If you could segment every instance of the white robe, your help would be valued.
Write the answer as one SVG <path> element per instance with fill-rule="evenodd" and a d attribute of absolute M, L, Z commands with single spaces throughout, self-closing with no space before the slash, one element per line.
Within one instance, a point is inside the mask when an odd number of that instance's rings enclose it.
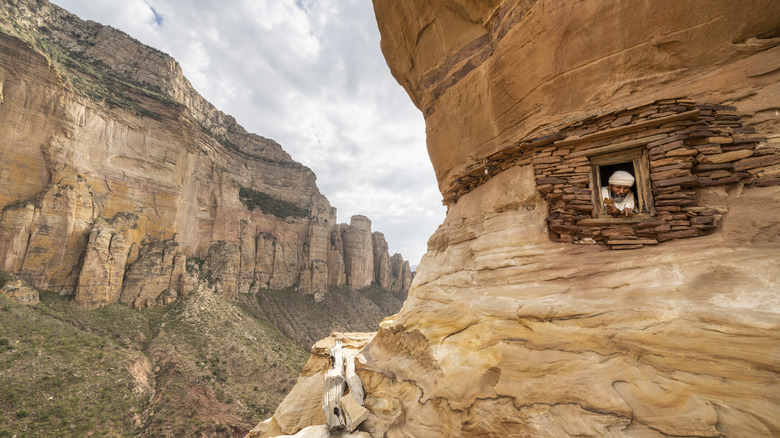
<path fill-rule="evenodd" d="M 626 208 L 630 208 L 635 211 L 635 200 L 633 191 L 632 193 L 630 190 L 623 200 L 619 202 L 615 200 L 615 206 L 622 212 L 624 212 Z M 613 199 L 608 187 L 602 187 L 601 191 L 602 199 L 608 198 Z"/>

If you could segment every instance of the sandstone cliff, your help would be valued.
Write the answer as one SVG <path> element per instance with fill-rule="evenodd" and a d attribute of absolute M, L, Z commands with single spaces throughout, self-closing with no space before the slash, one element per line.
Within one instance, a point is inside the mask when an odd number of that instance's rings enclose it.
<path fill-rule="evenodd" d="M 393 74 L 425 116 L 429 152 L 448 211 L 446 219 L 431 238 L 402 312 L 385 320 L 358 357 L 369 417 L 358 429 L 373 436 L 468 437 L 671 436 L 732 437 L 779 436 L 780 384 L 780 315 L 778 254 L 780 249 L 779 123 L 777 104 L 780 94 L 780 5 L 776 2 L 684 2 L 493 0 L 474 2 L 455 0 L 393 2 L 374 0 L 384 53 Z M 315 348 L 307 371 L 291 394 L 272 418 L 259 425 L 249 436 L 291 435 L 320 420 L 316 378 L 327 370 Z M 606 183 L 600 175 L 622 166 L 636 175 L 641 209 L 632 219 L 603 216 L 598 188 Z"/>
<path fill-rule="evenodd" d="M 778 42 L 777 3 L 767 0 L 757 2 L 717 1 L 706 5 L 684 2 L 555 2 L 539 0 L 479 1 L 444 0 L 433 2 L 374 2 L 382 39 L 382 50 L 393 74 L 425 116 L 429 153 L 443 193 L 466 168 L 512 143 L 553 133 L 568 123 L 665 98 L 683 96 L 711 103 L 735 103 L 751 124 L 772 133 L 778 130 L 773 97 L 777 95 Z"/>
<path fill-rule="evenodd" d="M 82 305 L 93 307 L 119 301 L 139 308 L 167 303 L 191 290 L 196 273 L 209 280 L 218 292 L 230 298 L 264 288 L 280 289 L 294 287 L 321 300 L 329 286 L 349 285 L 360 289 L 376 282 L 402 295 L 408 287 L 409 269 L 406 262 L 393 269 L 387 267 L 390 256 L 382 239 L 372 239 L 370 219 L 355 216 L 350 225 L 337 224 L 336 211 L 318 190 L 313 172 L 292 159 L 276 142 L 245 131 L 233 118 L 220 112 L 193 89 L 174 60 L 112 28 L 86 22 L 45 1 L 24 0 L 4 3 L 0 7 L 0 175 L 0 271 L 13 272 L 37 287 L 74 295 Z"/>

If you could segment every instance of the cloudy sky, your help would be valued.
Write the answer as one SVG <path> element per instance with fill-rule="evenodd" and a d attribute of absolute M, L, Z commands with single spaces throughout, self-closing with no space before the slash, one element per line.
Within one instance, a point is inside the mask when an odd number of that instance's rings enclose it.
<path fill-rule="evenodd" d="M 315 171 L 320 190 L 338 210 L 339 222 L 348 222 L 352 214 L 364 214 L 372 220 L 372 230 L 384 232 L 392 253 L 399 252 L 415 266 L 425 251 L 427 240 L 443 219 L 445 212 L 425 146 L 423 117 L 392 77 L 380 51 L 378 31 L 370 0 L 234 0 L 229 2 L 212 0 L 52 0 L 56 4 L 85 19 L 110 25 L 174 57 L 198 92 L 224 112 L 235 117 L 247 130 L 278 141 L 294 158 Z"/>

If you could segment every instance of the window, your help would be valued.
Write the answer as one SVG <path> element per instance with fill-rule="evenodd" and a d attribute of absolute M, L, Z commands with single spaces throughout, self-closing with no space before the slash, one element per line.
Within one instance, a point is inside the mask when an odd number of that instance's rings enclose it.
<path fill-rule="evenodd" d="M 593 218 L 613 218 L 605 213 L 603 199 L 600 188 L 608 186 L 608 179 L 615 171 L 622 170 L 627 172 L 635 177 L 635 182 L 631 189 L 636 200 L 635 217 L 641 219 L 655 214 L 652 198 L 649 175 L 649 163 L 647 150 L 643 148 L 635 148 L 614 152 L 598 154 L 598 149 L 593 150 L 593 155 L 587 154 L 591 165 L 590 185 L 592 189 L 594 209 Z"/>

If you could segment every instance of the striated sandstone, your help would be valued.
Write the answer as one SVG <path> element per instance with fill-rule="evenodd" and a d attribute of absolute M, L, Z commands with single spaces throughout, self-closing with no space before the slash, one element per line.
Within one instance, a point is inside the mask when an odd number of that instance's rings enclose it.
<path fill-rule="evenodd" d="M 219 293 L 230 299 L 235 299 L 238 293 L 239 271 L 242 266 L 241 260 L 240 247 L 235 243 L 223 241 L 213 243 L 210 247 L 202 269 L 207 278 L 211 278 L 216 284 L 215 290 Z"/>
<path fill-rule="evenodd" d="M 364 385 L 369 416 L 360 428 L 375 437 L 555 437 L 594 436 L 627 437 L 770 437 L 780 435 L 780 341 L 779 254 L 780 240 L 780 187 L 774 174 L 779 126 L 774 105 L 780 95 L 778 37 L 779 3 L 712 1 L 705 5 L 676 2 L 486 0 L 478 2 L 455 0 L 397 2 L 374 0 L 383 51 L 393 74 L 425 116 L 428 149 L 448 211 L 444 222 L 431 238 L 401 312 L 383 321 L 374 339 L 363 348 L 357 372 Z M 623 164 L 616 156 L 632 147 L 636 164 L 647 159 L 647 192 L 655 197 L 642 216 L 628 220 L 591 216 L 595 166 Z M 286 400 L 273 416 L 294 416 Z M 312 388 L 296 397 L 320 397 Z"/>
<path fill-rule="evenodd" d="M 90 233 L 84 260 L 74 298 L 77 303 L 90 308 L 99 307 L 111 303 L 118 302 L 121 294 L 127 256 L 127 250 L 123 236 L 117 233 L 110 227 L 101 223 L 96 223 Z"/>
<path fill-rule="evenodd" d="M 172 240 L 163 241 L 147 241 L 142 245 L 138 259 L 127 267 L 122 289 L 118 302 L 124 303 L 136 308 L 152 307 L 167 304 L 178 296 L 186 294 L 190 290 L 184 290 L 186 271 L 186 259 L 178 243 Z"/>
<path fill-rule="evenodd" d="M 352 217 L 349 226 L 343 227 L 342 236 L 342 240 L 344 248 L 346 276 L 347 284 L 354 288 L 362 288 L 370 285 L 374 278 L 374 256 L 373 241 L 371 230 L 371 222 L 366 216 L 357 215 Z"/>
<path fill-rule="evenodd" d="M 18 274 L 36 287 L 79 296 L 77 301 L 93 308 L 117 300 L 139 306 L 163 303 L 189 291 L 192 281 L 180 278 L 187 257 L 200 261 L 217 292 L 230 297 L 264 288 L 296 288 L 321 300 L 329 286 L 354 285 L 364 287 L 376 282 L 370 221 L 357 219 L 355 227 L 337 224 L 336 211 L 318 190 L 314 172 L 292 159 L 277 142 L 245 131 L 232 117 L 219 111 L 193 89 L 174 60 L 116 30 L 93 22 L 85 22 L 46 1 L 21 0 L 0 5 L 0 155 L 4 156 L 0 168 L 0 207 L 0 269 Z M 249 202 L 253 197 L 271 200 L 286 207 L 279 210 Z M 179 246 L 177 252 L 158 250 L 153 242 L 171 242 Z M 140 275 L 152 275 L 154 279 L 141 280 Z M 142 252 L 147 259 L 136 265 Z"/>
<path fill-rule="evenodd" d="M 336 273 L 329 275 L 328 286 L 334 286 L 342 284 L 346 284 L 346 271 L 342 237 L 341 230 L 341 226 L 330 231 L 330 235 L 327 254 L 327 267 L 329 273 Z"/>
<path fill-rule="evenodd" d="M 390 290 L 399 293 L 404 293 L 408 291 L 413 279 L 413 278 L 409 262 L 404 260 L 400 254 L 396 253 L 390 258 L 391 264 L 392 279 L 391 283 Z"/>
<path fill-rule="evenodd" d="M 719 0 L 700 6 L 668 0 L 643 3 L 617 1 L 591 2 L 524 0 L 491 0 L 472 2 L 457 0 L 395 2 L 387 0 L 375 0 L 374 6 L 382 39 L 381 46 L 392 73 L 426 117 L 428 151 L 443 193 L 467 167 L 505 146 L 526 138 L 541 137 L 569 122 L 670 97 L 685 96 L 714 103 L 735 103 L 740 111 L 751 115 L 751 124 L 766 127 L 766 133 L 778 130 L 774 106 L 778 89 L 776 73 L 780 63 L 777 26 L 780 4 L 769 0 L 748 3 Z"/>
<path fill-rule="evenodd" d="M 387 243 L 383 234 L 375 231 L 372 235 L 373 242 L 374 274 L 375 281 L 382 287 L 389 290 L 391 286 L 391 265 L 389 251 Z"/>
<path fill-rule="evenodd" d="M 96 217 L 96 212 L 90 189 L 85 180 L 69 175 L 53 185 L 40 197 L 40 206 L 32 217 L 33 221 L 19 231 L 29 230 L 29 235 L 13 236 L 12 239 L 26 239 L 27 243 L 24 252 L 24 259 L 17 273 L 32 285 L 40 289 L 55 289 L 62 293 L 73 290 L 77 284 L 79 259 L 85 248 L 85 237 Z"/>
<path fill-rule="evenodd" d="M 650 152 L 652 160 L 696 155 L 696 161 L 725 163 L 752 156 L 756 149 L 777 155 L 760 137 L 773 138 L 779 129 L 772 105 L 779 95 L 777 41 L 778 4 L 769 2 L 747 4 L 719 1 L 694 9 L 683 3 L 496 1 L 466 7 L 460 1 L 410 2 L 400 6 L 381 0 L 375 2 L 384 53 L 394 74 L 426 116 L 429 152 L 443 193 L 463 174 L 474 178 L 486 169 L 494 174 L 450 204 L 446 220 L 431 239 L 403 310 L 385 323 L 363 353 L 367 360 L 360 373 L 366 388 L 367 428 L 373 436 L 770 436 L 780 434 L 777 366 L 780 307 L 776 292 L 780 272 L 777 268 L 779 189 L 769 181 L 751 186 L 748 175 L 736 174 L 725 182 L 701 174 L 657 179 L 656 218 L 669 224 L 664 240 L 677 233 L 698 234 L 696 226 L 713 228 L 708 236 L 618 252 L 606 251 L 598 246 L 551 243 L 544 217 L 557 211 L 561 198 L 575 206 L 579 187 L 590 197 L 589 178 L 576 178 L 578 162 L 570 151 L 588 138 L 596 149 L 612 134 L 626 145 L 634 139 L 624 130 L 641 118 L 665 120 L 684 129 L 686 121 L 671 121 L 678 109 L 653 115 L 649 103 L 695 105 L 701 116 L 726 137 L 700 124 L 686 132 L 685 145 L 707 147 L 691 154 L 671 139 Z M 479 160 L 514 146 L 539 151 L 539 159 L 519 159 L 510 167 L 480 169 Z M 752 132 L 757 146 L 731 145 L 740 133 Z M 567 126 L 578 133 L 544 138 L 548 134 L 566 132 Z M 773 157 L 745 165 L 771 165 Z M 663 130 L 643 134 L 657 140 Z M 618 222 L 608 232 L 624 233 Z"/>
<path fill-rule="evenodd" d="M 0 221 L 0 251 L 4 256 L 1 260 L 2 262 L 0 270 L 8 272 L 19 272 L 26 255 L 31 226 L 34 222 L 36 217 L 40 215 L 40 209 L 36 209 L 34 202 L 19 202 L 16 209 L 10 205 L 3 209 Z"/>

